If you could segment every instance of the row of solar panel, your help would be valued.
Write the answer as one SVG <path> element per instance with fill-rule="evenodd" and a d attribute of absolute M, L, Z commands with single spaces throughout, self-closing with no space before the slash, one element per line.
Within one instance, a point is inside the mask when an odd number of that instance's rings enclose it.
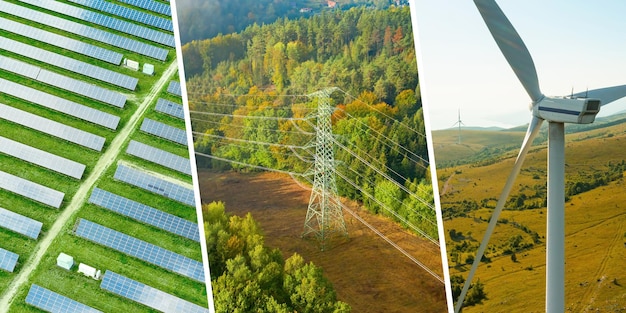
<path fill-rule="evenodd" d="M 0 153 L 2 153 L 51 170 L 77 179 L 81 179 L 86 167 L 85 165 L 50 153 L 4 137 L 0 137 Z"/>
<path fill-rule="evenodd" d="M 60 138 L 97 151 L 101 151 L 105 142 L 105 138 L 58 122 L 47 119 L 31 113 L 20 110 L 4 104 L 0 103 L 0 117 L 6 120 L 41 132 L 50 135 Z"/>
<path fill-rule="evenodd" d="M 117 128 L 120 118 L 117 116 L 70 101 L 63 98 L 46 93 L 39 90 L 16 83 L 0 78 L 0 92 L 4 93 L 41 106 L 90 122 L 102 126 L 115 130 Z"/>
<path fill-rule="evenodd" d="M 88 202 L 141 222 L 167 231 L 195 241 L 199 242 L 199 232 L 197 224 L 187 220 L 132 200 L 98 188 L 94 188 Z"/>
<path fill-rule="evenodd" d="M 126 153 L 165 167 L 175 170 L 184 174 L 191 175 L 191 167 L 190 160 L 188 159 L 160 149 L 147 145 L 137 141 L 131 140 L 127 149 Z"/>
<path fill-rule="evenodd" d="M 0 188 L 25 197 L 56 208 L 59 208 L 64 198 L 64 193 L 47 187 L 13 175 L 5 172 L 0 171 Z"/>
<path fill-rule="evenodd" d="M 11 3 L 4 1 L 0 1 L 0 11 L 25 19 L 81 36 L 103 43 L 120 48 L 163 61 L 167 58 L 168 51 L 162 48 L 153 46 L 139 41 L 112 33 L 96 28 L 71 21 L 52 15 Z"/>
<path fill-rule="evenodd" d="M 176 183 L 157 176 L 153 174 L 145 172 L 141 170 L 135 169 L 120 163 L 117 168 L 114 177 L 115 179 L 163 196 L 182 203 L 193 207 L 195 206 L 194 191 L 192 187 L 183 183 Z"/>
<path fill-rule="evenodd" d="M 108 2 L 96 0 L 70 0 L 70 2 L 76 3 L 85 6 L 104 12 L 109 13 L 124 18 L 162 29 L 168 31 L 173 32 L 172 20 L 150 14 Z"/>
<path fill-rule="evenodd" d="M 176 81 L 171 81 L 169 85 L 168 84 L 167 92 L 173 94 L 173 95 L 182 96 L 181 87 L 181 86 L 180 82 Z"/>
<path fill-rule="evenodd" d="M 171 9 L 169 5 L 153 0 L 121 0 L 119 1 L 128 4 L 141 8 L 164 15 L 171 16 Z"/>
<path fill-rule="evenodd" d="M 0 17 L 0 28 L 13 33 L 17 34 L 68 50 L 72 51 L 94 58 L 117 65 L 120 65 L 123 55 L 120 53 L 116 52 L 96 46 L 63 36 L 34 27 L 3 18 Z"/>
<path fill-rule="evenodd" d="M 14 212 L 0 207 L 0 227 L 4 228 L 9 230 L 23 235 L 33 239 L 37 239 L 41 231 L 42 223 L 33 219 L 29 218 Z"/>
<path fill-rule="evenodd" d="M 17 41 L 0 36 L 0 47 L 5 50 L 42 62 L 61 68 L 89 77 L 118 86 L 131 90 L 135 90 L 138 79 L 106 69 L 62 55 L 58 54 Z"/>
<path fill-rule="evenodd" d="M 116 92 L 91 84 L 52 72 L 33 65 L 4 56 L 0 55 L 0 68 L 7 71 L 63 89 L 83 96 L 109 104 L 118 107 L 123 108 L 127 97 L 120 93 Z"/>
<path fill-rule="evenodd" d="M 0 269 L 4 270 L 8 272 L 13 272 L 17 263 L 19 256 L 19 255 L 10 251 L 0 248 Z"/>
<path fill-rule="evenodd" d="M 187 135 L 185 130 L 181 129 L 159 122 L 153 120 L 148 118 L 144 118 L 140 130 L 146 133 L 165 139 L 169 140 L 182 145 L 187 145 Z"/>
<path fill-rule="evenodd" d="M 101 284 L 101 288 L 147 306 L 162 312 L 171 313 L 185 312 L 186 313 L 207 313 L 209 310 L 160 290 L 123 276 L 111 271 L 106 271 Z"/>
<path fill-rule="evenodd" d="M 173 102 L 165 99 L 159 98 L 157 101 L 155 108 L 156 111 L 167 114 L 174 117 L 185 120 L 184 119 L 184 111 L 182 105 Z"/>
<path fill-rule="evenodd" d="M 23 2 L 72 17 L 86 21 L 141 38 L 142 38 L 171 47 L 175 47 L 175 41 L 173 35 L 165 33 L 141 26 L 102 14 L 77 7 L 56 1 L 38 0 L 21 0 Z"/>
<path fill-rule="evenodd" d="M 59 294 L 43 287 L 33 284 L 30 289 L 25 300 L 27 304 L 48 312 L 62 313 L 102 313 L 102 312 L 91 307 Z"/>
<path fill-rule="evenodd" d="M 173 272 L 200 282 L 204 282 L 204 271 L 202 263 L 158 246 L 144 241 L 115 230 L 81 218 L 78 223 L 75 232 L 77 236 L 131 256 Z"/>

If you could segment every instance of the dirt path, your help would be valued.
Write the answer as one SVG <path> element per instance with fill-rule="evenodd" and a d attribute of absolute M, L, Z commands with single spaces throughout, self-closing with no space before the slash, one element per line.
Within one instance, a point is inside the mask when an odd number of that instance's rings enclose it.
<path fill-rule="evenodd" d="M 620 246 L 619 242 L 621 241 L 624 235 L 623 230 L 623 224 L 617 222 L 617 229 L 615 230 L 615 234 L 611 240 L 610 244 L 608 245 L 609 249 L 607 249 L 602 257 L 602 261 L 595 272 L 594 277 L 600 277 L 606 270 L 607 265 L 616 248 Z M 589 312 L 593 305 L 600 290 L 602 283 L 605 283 L 606 277 L 602 276 L 601 278 L 598 278 L 598 284 L 593 288 L 587 288 L 583 296 L 579 299 L 577 308 L 571 312 Z M 614 218 L 611 218 L 602 222 L 602 224 L 606 224 Z"/>
<path fill-rule="evenodd" d="M 221 174 L 199 171 L 200 190 L 204 203 L 219 200 L 225 202 L 227 211 L 232 214 L 243 215 L 250 213 L 263 229 L 267 246 L 280 248 L 285 259 L 295 253 L 301 254 L 307 262 L 311 261 L 322 268 L 326 277 L 332 282 L 339 299 L 350 304 L 355 312 L 363 313 L 392 312 L 398 313 L 411 312 L 446 312 L 444 285 L 349 214 L 344 215 L 350 238 L 332 242 L 330 250 L 320 251 L 318 244 L 312 239 L 301 239 L 310 193 L 299 186 L 287 175 L 273 173 L 245 174 L 229 172 Z M 428 241 L 411 234 L 386 218 L 370 214 L 353 202 L 345 202 L 353 211 L 421 262 L 442 275 L 441 257 L 439 249 Z"/>
<path fill-rule="evenodd" d="M 454 173 L 452 173 L 449 178 L 445 182 L 440 195 L 441 196 L 445 195 L 449 190 L 450 188 L 450 182 L 454 175 Z"/>
<path fill-rule="evenodd" d="M 99 159 L 91 173 L 80 186 L 68 205 L 55 221 L 47 233 L 38 243 L 29 259 L 25 262 L 24 266 L 17 276 L 13 279 L 11 283 L 0 300 L 0 313 L 8 312 L 10 305 L 19 289 L 27 282 L 49 247 L 65 226 L 83 205 L 89 191 L 101 176 L 109 167 L 121 151 L 124 144 L 128 139 L 129 135 L 137 126 L 140 119 L 161 90 L 177 70 L 177 62 L 175 59 L 145 97 L 143 101 L 124 127 L 112 141 L 107 150 Z"/>

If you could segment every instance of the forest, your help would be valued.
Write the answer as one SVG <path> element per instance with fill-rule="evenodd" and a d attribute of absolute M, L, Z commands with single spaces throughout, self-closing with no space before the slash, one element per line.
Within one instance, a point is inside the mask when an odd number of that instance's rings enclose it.
<path fill-rule="evenodd" d="M 324 277 L 321 269 L 312 263 L 305 263 L 300 255 L 294 254 L 285 260 L 279 250 L 265 247 L 263 236 L 258 225 L 249 213 L 246 217 L 228 216 L 225 212 L 225 205 L 220 202 L 215 202 L 203 206 L 203 216 L 212 281 L 213 294 L 216 312 L 263 312 L 282 313 L 292 312 L 315 313 L 339 313 L 350 312 L 350 306 L 336 299 L 336 294 L 331 283 Z"/>
<path fill-rule="evenodd" d="M 338 179 L 337 185 L 340 195 L 363 202 L 372 212 L 382 212 L 394 218 L 407 221 L 433 238 L 437 237 L 432 191 L 428 175 L 428 159 L 409 7 L 391 7 L 384 10 L 362 7 L 355 7 L 348 10 L 325 11 L 314 16 L 295 19 L 279 18 L 273 23 L 262 25 L 254 24 L 239 32 L 188 43 L 182 48 L 197 152 L 237 162 L 228 163 L 199 157 L 198 166 L 217 169 L 246 169 L 245 164 L 303 174 L 310 166 L 312 151 L 307 148 L 313 139 L 315 125 L 311 120 L 317 108 L 317 99 L 306 97 L 311 93 L 330 87 L 340 88 L 330 96 L 335 109 L 332 117 L 334 138 L 338 143 L 335 152 L 337 170 L 347 179 Z"/>
<path fill-rule="evenodd" d="M 195 40 L 211 38 L 219 34 L 227 34 L 241 31 L 246 27 L 255 23 L 260 25 L 272 23 L 279 17 L 292 19 L 304 16 L 309 16 L 323 10 L 330 10 L 326 1 L 294 0 L 234 0 L 226 1 L 210 0 L 206 1 L 188 0 L 178 0 L 176 6 L 182 44 Z M 346 0 L 336 3 L 335 9 L 341 9 L 345 10 L 358 5 L 369 5 L 378 8 L 388 8 L 393 2 L 389 0 Z M 311 12 L 299 12 L 304 8 L 311 8 Z M 404 0 L 402 3 L 408 2 Z"/>

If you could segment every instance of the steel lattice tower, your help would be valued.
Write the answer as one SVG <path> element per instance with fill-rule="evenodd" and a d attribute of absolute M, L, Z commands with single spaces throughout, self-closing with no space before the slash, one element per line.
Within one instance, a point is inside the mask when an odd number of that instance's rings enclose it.
<path fill-rule="evenodd" d="M 307 95 L 310 97 L 318 97 L 317 123 L 315 145 L 316 152 L 314 158 L 314 168 L 313 173 L 314 177 L 313 186 L 309 203 L 304 228 L 303 237 L 312 233 L 320 240 L 323 250 L 327 239 L 333 234 L 336 233 L 347 236 L 347 230 L 343 216 L 342 207 L 337 195 L 337 189 L 335 175 L 335 164 L 333 148 L 334 147 L 331 120 L 331 116 L 334 110 L 330 103 L 330 95 L 338 88 L 332 87 Z"/>

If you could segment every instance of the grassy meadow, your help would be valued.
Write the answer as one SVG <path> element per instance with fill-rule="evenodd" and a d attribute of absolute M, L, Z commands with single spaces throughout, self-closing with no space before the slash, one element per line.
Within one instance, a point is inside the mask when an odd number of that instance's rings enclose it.
<path fill-rule="evenodd" d="M 626 218 L 623 170 L 618 166 L 626 157 L 623 146 L 626 141 L 626 125 L 618 124 L 566 135 L 566 190 L 572 191 L 566 202 L 566 312 L 616 312 L 626 309 L 626 273 L 623 269 L 623 261 L 626 257 Z M 463 312 L 545 312 L 545 275 L 546 209 L 545 205 L 547 150 L 544 142 L 533 146 L 519 175 L 487 249 L 486 256 L 474 277 L 483 283 L 487 299 L 474 306 L 467 307 Z M 493 208 L 512 167 L 517 151 L 505 151 L 491 156 L 489 162 L 479 161 L 468 164 L 438 169 L 438 173 L 450 270 L 452 275 L 466 275 L 485 230 Z M 523 131 L 517 140 L 511 139 L 512 133 L 486 132 L 482 140 L 473 140 L 468 133 L 466 146 L 477 145 L 496 152 L 503 143 L 513 142 L 521 145 Z M 436 160 L 451 160 L 452 143 L 439 142 L 438 138 L 452 138 L 452 131 L 433 133 Z M 586 186 L 584 182 L 596 182 L 599 186 Z M 492 140 L 493 144 L 484 143 L 484 139 Z"/>

